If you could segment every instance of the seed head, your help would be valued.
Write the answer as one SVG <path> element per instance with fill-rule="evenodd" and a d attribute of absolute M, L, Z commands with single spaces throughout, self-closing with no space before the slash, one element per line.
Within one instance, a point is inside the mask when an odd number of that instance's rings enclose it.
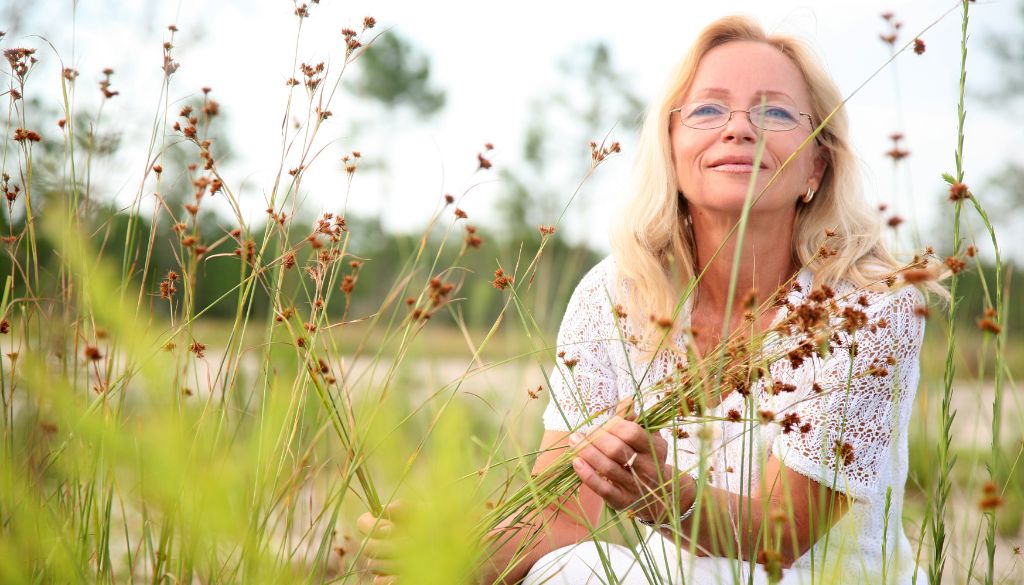
<path fill-rule="evenodd" d="M 997 312 L 993 309 L 990 308 L 985 310 L 983 317 L 978 320 L 978 327 L 983 331 L 997 336 L 1001 331 L 1001 327 L 998 323 Z"/>
<path fill-rule="evenodd" d="M 854 448 L 850 442 L 841 442 L 837 439 L 834 444 L 834 448 L 837 458 L 841 459 L 845 465 L 850 465 L 855 459 Z"/>
<path fill-rule="evenodd" d="M 195 354 L 197 358 L 203 358 L 205 355 L 206 345 L 197 341 L 193 341 L 188 350 Z"/>
<path fill-rule="evenodd" d="M 918 55 L 922 55 L 925 51 L 925 44 L 923 40 L 919 38 L 915 38 L 914 43 L 914 52 Z"/>
<path fill-rule="evenodd" d="M 481 153 L 478 153 L 478 169 L 482 169 L 484 170 L 492 168 L 492 162 Z"/>
<path fill-rule="evenodd" d="M 963 270 L 966 266 L 966 264 L 963 260 L 959 258 L 954 256 L 950 256 L 945 259 L 944 263 L 950 270 L 954 274 L 956 274 Z"/>
<path fill-rule="evenodd" d="M 998 487 L 991 481 L 985 483 L 982 488 L 983 495 L 979 502 L 979 508 L 985 512 L 990 512 L 1003 505 L 1004 502 L 1002 498 L 998 493 Z"/>
<path fill-rule="evenodd" d="M 964 200 L 971 196 L 967 185 L 961 182 L 957 182 L 950 187 L 949 194 L 949 199 L 954 202 Z"/>
<path fill-rule="evenodd" d="M 501 268 L 497 268 L 494 273 L 495 277 L 492 282 L 493 287 L 499 290 L 503 290 L 514 283 L 514 277 L 510 275 L 505 274 Z"/>
<path fill-rule="evenodd" d="M 886 152 L 887 156 L 893 159 L 894 162 L 897 162 L 910 155 L 909 151 L 895 147 Z"/>

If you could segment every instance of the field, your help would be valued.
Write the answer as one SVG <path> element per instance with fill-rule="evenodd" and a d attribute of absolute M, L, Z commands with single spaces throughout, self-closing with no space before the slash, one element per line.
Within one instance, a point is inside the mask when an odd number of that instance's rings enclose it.
<path fill-rule="evenodd" d="M 0 583 L 372 583 L 374 578 L 354 519 L 400 498 L 408 508 L 393 569 L 401 583 L 467 583 L 487 557 L 489 533 L 502 518 L 523 509 L 543 509 L 570 484 L 530 474 L 557 355 L 556 332 L 570 292 L 602 254 L 564 236 L 560 224 L 578 191 L 620 147 L 597 139 L 565 206 L 541 224 L 499 228 L 480 225 L 461 208 L 465 193 L 440 193 L 419 234 L 394 233 L 346 208 L 353 184 L 365 172 L 377 172 L 358 149 L 326 163 L 320 133 L 331 118 L 341 117 L 342 80 L 388 41 L 372 16 L 358 30 L 345 29 L 329 67 L 297 57 L 282 92 L 288 100 L 281 127 L 280 164 L 259 197 L 242 197 L 244 179 L 221 174 L 220 157 L 231 148 L 218 123 L 231 104 L 218 104 L 215 91 L 176 88 L 176 26 L 163 30 L 163 84 L 145 144 L 120 144 L 104 131 L 104 118 L 117 111 L 119 94 L 115 72 L 103 72 L 98 109 L 78 109 L 76 94 L 97 91 L 68 65 L 58 81 L 31 76 L 38 62 L 55 54 L 3 41 L 8 115 L 4 121 L 0 269 Z M 932 295 L 909 440 L 910 466 L 902 524 L 931 583 L 1024 583 L 1024 395 L 1018 390 L 1024 367 L 1021 291 L 981 195 L 964 186 L 963 144 L 969 16 L 975 5 L 965 1 L 949 18 L 962 18 L 961 54 L 960 104 L 948 116 L 957 120 L 960 146 L 946 173 L 944 218 L 952 227 L 939 252 L 921 250 L 893 280 L 925 268 L 951 298 Z M 142 176 L 127 207 L 105 198 L 93 168 L 115 152 L 130 152 Z M 307 172 L 329 164 L 345 202 L 320 213 L 305 207 Z M 593 537 L 635 544 L 640 534 L 634 523 L 610 510 Z M 498 175 L 493 145 L 479 146 L 474 181 Z M 297 36 L 318 6 L 295 5 Z M 981 255 L 961 230 L 968 217 L 987 253 Z M 893 58 L 916 50 L 913 36 L 905 45 L 892 42 Z"/>

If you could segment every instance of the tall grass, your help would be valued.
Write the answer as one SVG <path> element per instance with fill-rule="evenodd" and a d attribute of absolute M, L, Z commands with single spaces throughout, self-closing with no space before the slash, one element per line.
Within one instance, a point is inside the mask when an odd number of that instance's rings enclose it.
<path fill-rule="evenodd" d="M 469 221 L 470 196 L 436 193 L 437 206 L 397 265 L 378 268 L 360 247 L 359 223 L 346 207 L 361 174 L 359 145 L 349 145 L 336 173 L 347 202 L 307 223 L 305 176 L 311 166 L 326 164 L 326 124 L 343 111 L 341 81 L 375 40 L 375 20 L 343 33 L 332 66 L 301 62 L 298 49 L 305 19 L 317 17 L 315 4 L 294 6 L 295 50 L 284 119 L 301 123 L 281 125 L 279 162 L 263 201 L 251 202 L 220 163 L 219 112 L 215 91 L 177 87 L 174 26 L 167 30 L 161 64 L 164 75 L 143 146 L 131 150 L 142 176 L 129 207 L 120 211 L 104 200 L 95 168 L 103 154 L 105 125 L 122 101 L 113 72 L 105 72 L 96 109 L 80 108 L 83 77 L 62 62 L 59 83 L 34 76 L 36 60 L 62 58 L 55 50 L 6 48 L 9 103 L 2 150 L 4 213 L 0 313 L 0 398 L 3 444 L 0 462 L 0 581 L 14 583 L 121 582 L 371 582 L 365 545 L 353 528 L 353 518 L 401 498 L 407 505 L 392 571 L 407 583 L 465 583 L 486 563 L 507 522 L 527 523 L 547 506 L 564 506 L 578 482 L 565 457 L 542 476 L 529 475 L 555 352 L 551 322 L 537 317 L 550 289 L 560 301 L 589 264 L 586 252 L 569 250 L 555 229 L 591 176 L 619 151 L 618 144 L 595 144 L 579 184 L 550 226 L 540 226 L 535 240 L 501 249 Z M 1010 543 L 1020 525 L 1003 519 L 1014 500 L 1024 503 L 1017 451 L 1006 450 L 1001 421 L 1021 414 L 1007 405 L 1008 280 L 994 229 L 979 198 L 963 186 L 968 5 L 963 2 L 956 172 L 947 177 L 953 197 L 953 261 L 965 257 L 959 231 L 963 215 L 972 209 L 984 223 L 996 256 L 992 279 L 974 262 L 992 313 L 980 316 L 993 366 L 992 438 L 983 456 L 991 485 L 980 487 L 965 469 L 954 421 L 960 353 L 957 303 L 963 272 L 953 270 L 945 323 L 933 316 L 930 327 L 946 327 L 946 356 L 940 410 L 933 414 L 928 401 L 934 380 L 922 380 L 919 417 L 934 417 L 938 427 L 938 466 L 911 474 L 920 491 L 908 491 L 905 522 L 931 581 L 1005 583 L 1021 573 Z M 721 420 L 702 414 L 719 392 L 755 381 L 760 367 L 781 357 L 755 339 L 734 339 L 706 357 L 688 356 L 688 369 L 657 381 L 649 371 L 635 371 L 639 399 L 650 398 L 638 420 L 649 428 L 680 433 L 679 412 L 708 427 Z M 667 580 L 667 562 L 626 514 L 607 513 L 590 530 L 591 538 L 630 543 L 650 582 Z M 775 525 L 735 542 L 728 517 L 702 504 L 697 521 L 715 534 L 724 556 L 760 548 L 762 562 L 777 569 L 783 542 Z M 58 90 L 61 125 L 46 129 L 33 97 L 46 98 Z M 926 429 L 911 438 L 914 458 L 924 458 L 933 437 Z M 478 154 L 475 181 L 490 172 L 491 145 Z M 760 455 L 752 442 L 744 445 L 744 478 Z M 749 431 L 780 421 L 768 415 L 742 422 Z M 484 325 L 466 316 L 474 302 L 483 304 Z M 247 221 L 251 206 L 267 207 L 265 221 Z M 226 284 L 210 300 L 202 295 L 212 280 Z M 659 496 L 678 500 L 667 478 Z M 841 576 L 822 574 L 822 582 L 841 582 Z M 760 407 L 749 397 L 747 413 Z"/>

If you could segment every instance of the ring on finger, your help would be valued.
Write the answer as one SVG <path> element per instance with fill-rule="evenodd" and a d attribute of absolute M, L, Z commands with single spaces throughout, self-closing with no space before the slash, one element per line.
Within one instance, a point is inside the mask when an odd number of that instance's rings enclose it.
<path fill-rule="evenodd" d="M 634 463 L 638 456 L 638 452 L 634 451 L 630 457 L 623 465 L 624 468 L 631 470 Z"/>

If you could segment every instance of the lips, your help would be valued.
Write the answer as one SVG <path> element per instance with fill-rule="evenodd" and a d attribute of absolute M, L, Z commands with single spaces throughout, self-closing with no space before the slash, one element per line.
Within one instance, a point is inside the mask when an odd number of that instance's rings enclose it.
<path fill-rule="evenodd" d="M 707 168 L 720 172 L 743 173 L 751 173 L 753 170 L 754 157 L 742 155 L 730 155 L 716 158 Z M 762 159 L 760 166 L 760 170 L 766 170 L 767 166 Z"/>

